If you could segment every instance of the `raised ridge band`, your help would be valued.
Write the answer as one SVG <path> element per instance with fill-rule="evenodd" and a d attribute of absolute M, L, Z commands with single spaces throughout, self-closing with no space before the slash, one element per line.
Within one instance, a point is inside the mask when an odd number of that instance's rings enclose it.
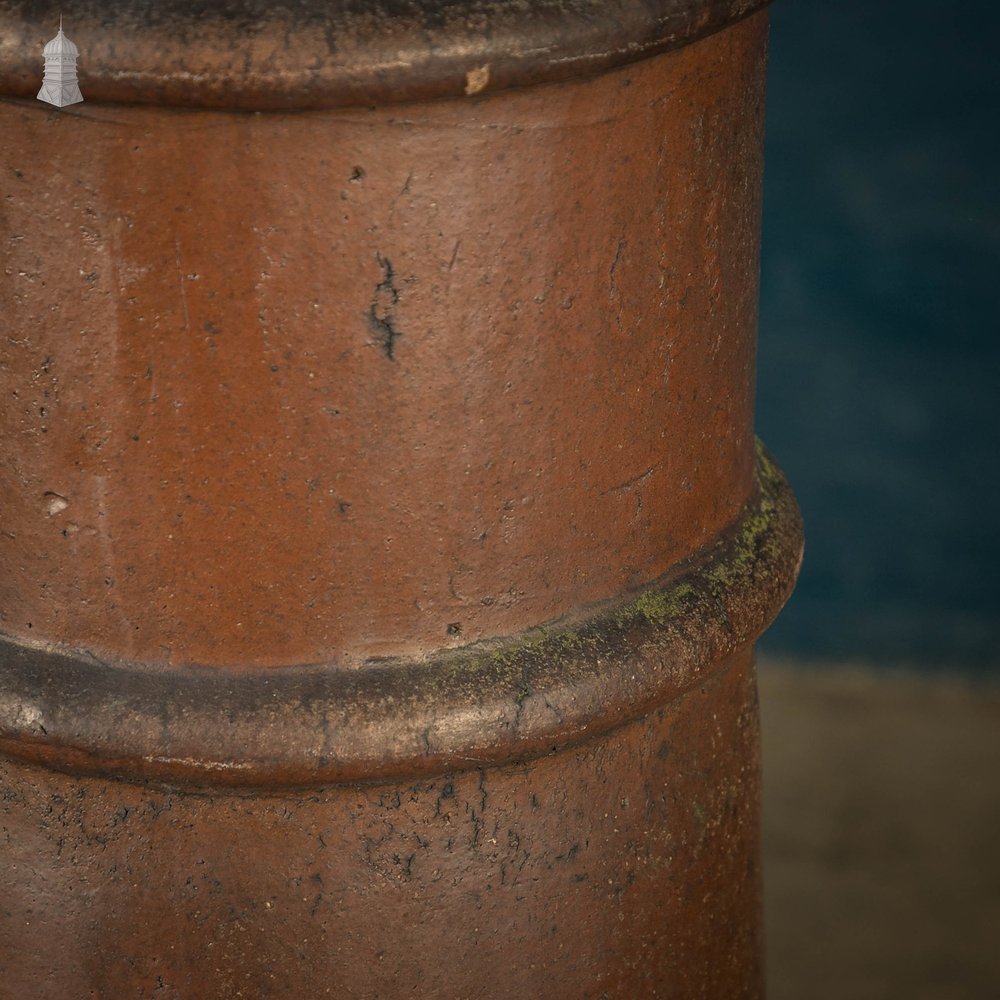
<path fill-rule="evenodd" d="M 308 0 L 278 5 L 266 0 L 127 0 L 79 0 L 66 15 L 66 32 L 80 49 L 80 81 L 86 101 L 250 110 L 332 108 L 463 96 L 587 75 L 667 51 L 714 32 L 764 6 L 767 0 L 354 0 Z M 0 0 L 0 97 L 35 97 L 41 80 L 41 46 L 55 33 L 63 8 L 53 0 Z"/>
<path fill-rule="evenodd" d="M 477 644 L 424 659 L 379 661 L 354 670 L 318 665 L 240 673 L 195 667 L 165 669 L 97 661 L 85 655 L 0 641 L 0 753 L 73 773 L 112 775 L 128 780 L 229 787 L 307 787 L 458 770 L 532 758 L 606 731 L 676 698 L 761 633 L 789 596 L 801 561 L 803 529 L 795 499 L 780 472 L 759 447 L 755 495 L 725 535 L 626 604 L 599 610 L 581 621 L 538 628 L 513 639 Z"/>

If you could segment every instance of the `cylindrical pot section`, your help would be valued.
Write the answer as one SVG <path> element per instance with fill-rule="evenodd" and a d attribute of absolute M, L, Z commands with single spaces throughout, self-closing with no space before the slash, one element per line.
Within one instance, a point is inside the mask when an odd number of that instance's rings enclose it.
<path fill-rule="evenodd" d="M 205 14 L 196 4 L 131 5 L 114 22 L 93 2 L 66 29 L 79 48 L 82 103 L 56 110 L 32 100 L 48 25 L 16 3 L 0 4 L 10 44 L 0 78 L 3 287 L 0 645 L 0 850 L 11 874 L 0 910 L 0 997 L 752 997 L 761 995 L 754 641 L 790 592 L 802 546 L 795 500 L 752 433 L 766 13 L 749 4 L 448 5 L 305 5 L 299 16 L 242 0 Z"/>

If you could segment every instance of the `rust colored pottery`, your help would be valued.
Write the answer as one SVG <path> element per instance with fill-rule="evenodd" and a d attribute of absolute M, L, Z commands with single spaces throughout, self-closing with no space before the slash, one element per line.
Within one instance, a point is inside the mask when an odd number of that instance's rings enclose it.
<path fill-rule="evenodd" d="M 0 0 L 0 399 L 0 862 L 0 996 L 1 1000 L 296 998 L 621 1000 L 762 997 L 757 718 L 752 645 L 790 593 L 801 556 L 801 524 L 790 489 L 752 432 L 766 14 L 753 0 L 301 2 L 81 1 L 63 24 L 78 49 L 82 102 L 59 110 L 33 99 L 60 10 L 54 3 Z"/>

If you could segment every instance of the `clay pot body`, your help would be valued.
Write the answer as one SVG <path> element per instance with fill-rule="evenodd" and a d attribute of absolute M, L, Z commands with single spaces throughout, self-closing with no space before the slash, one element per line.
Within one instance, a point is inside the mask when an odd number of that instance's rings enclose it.
<path fill-rule="evenodd" d="M 320 95 L 302 108 L 189 103 L 87 102 L 56 113 L 17 98 L 0 105 L 3 132 L 3 441 L 0 606 L 0 849 L 11 873 L 0 909 L 0 997 L 752 997 L 761 996 L 756 713 L 751 645 L 791 590 L 802 543 L 791 494 L 752 435 L 766 12 L 754 12 L 645 59 L 494 90 L 504 70 L 472 59 L 455 95 L 411 89 L 395 104 L 381 93 L 372 107 Z"/>

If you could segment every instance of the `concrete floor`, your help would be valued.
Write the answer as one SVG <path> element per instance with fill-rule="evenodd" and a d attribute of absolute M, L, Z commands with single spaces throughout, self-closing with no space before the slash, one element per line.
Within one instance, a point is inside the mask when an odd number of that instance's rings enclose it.
<path fill-rule="evenodd" d="M 800 667 L 765 661 L 760 664 L 764 757 L 764 839 L 770 1000 L 998 1000 L 1000 996 L 1000 685 L 976 684 L 950 677 L 864 671 L 856 668 Z"/>

